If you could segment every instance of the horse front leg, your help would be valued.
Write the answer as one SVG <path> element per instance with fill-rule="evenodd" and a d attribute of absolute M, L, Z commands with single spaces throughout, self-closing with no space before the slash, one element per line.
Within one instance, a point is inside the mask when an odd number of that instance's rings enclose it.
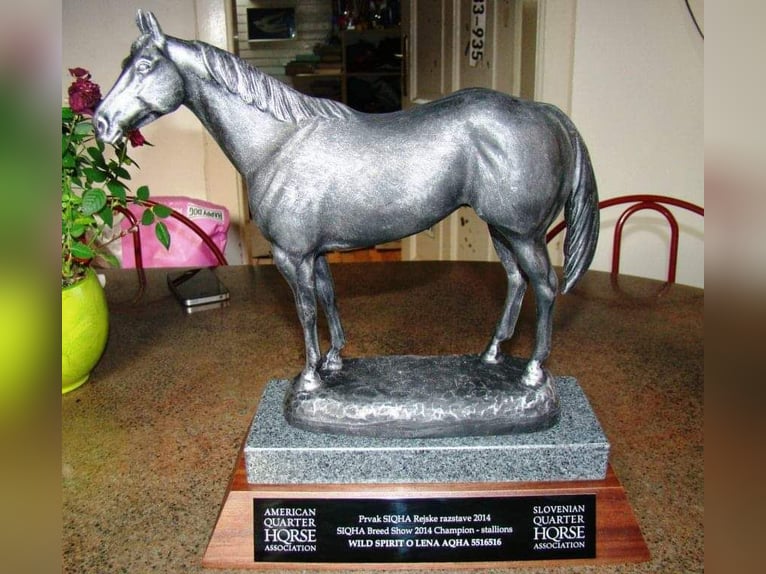
<path fill-rule="evenodd" d="M 304 370 L 293 382 L 295 391 L 313 391 L 321 386 L 322 382 L 317 370 L 320 357 L 317 329 L 317 310 L 315 290 L 314 263 L 315 259 L 313 255 L 305 255 L 301 257 L 292 256 L 276 246 L 271 246 L 275 263 L 293 291 L 297 311 L 304 335 L 306 362 Z"/>
<path fill-rule="evenodd" d="M 341 370 L 342 366 L 341 350 L 345 345 L 345 337 L 335 299 L 334 285 L 330 269 L 325 256 L 321 255 L 317 259 L 315 264 L 316 290 L 328 321 L 331 340 L 331 346 L 321 365 L 322 369 L 334 371 Z"/>

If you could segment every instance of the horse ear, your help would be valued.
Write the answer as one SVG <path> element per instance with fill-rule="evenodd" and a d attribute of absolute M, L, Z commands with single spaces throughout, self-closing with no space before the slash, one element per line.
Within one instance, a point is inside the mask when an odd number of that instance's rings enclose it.
<path fill-rule="evenodd" d="M 165 37 L 156 18 L 152 12 L 145 11 L 141 9 L 138 9 L 136 19 L 137 25 L 142 34 L 150 34 L 157 45 L 165 44 Z"/>

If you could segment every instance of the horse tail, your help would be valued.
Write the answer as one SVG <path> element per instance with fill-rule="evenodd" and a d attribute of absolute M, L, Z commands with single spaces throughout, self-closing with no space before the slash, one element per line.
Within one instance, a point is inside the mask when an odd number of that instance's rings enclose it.
<path fill-rule="evenodd" d="M 576 154 L 573 187 L 565 203 L 565 218 L 567 226 L 564 247 L 564 284 L 561 292 L 566 293 L 572 289 L 587 270 L 591 263 L 596 249 L 599 232 L 599 214 L 597 186 L 588 151 L 579 134 L 572 128 Z"/>

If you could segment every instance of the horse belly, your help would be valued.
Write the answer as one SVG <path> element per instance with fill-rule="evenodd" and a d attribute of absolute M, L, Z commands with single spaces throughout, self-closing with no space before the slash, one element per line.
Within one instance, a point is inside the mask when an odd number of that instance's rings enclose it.
<path fill-rule="evenodd" d="M 400 239 L 431 227 L 443 219 L 457 207 L 454 202 L 447 201 L 439 202 L 426 202 L 401 205 L 390 204 L 380 209 L 364 213 L 349 225 L 339 225 L 336 234 L 338 240 L 346 240 L 351 242 L 351 246 L 372 245 Z"/>
<path fill-rule="evenodd" d="M 428 186 L 418 185 L 420 181 L 410 182 L 398 176 L 387 181 L 378 178 L 351 186 L 347 193 L 335 194 L 327 198 L 326 204 L 333 215 L 325 229 L 325 241 L 335 246 L 344 248 L 366 246 L 396 240 L 431 227 L 458 207 L 455 190 L 447 181 L 433 182 Z"/>

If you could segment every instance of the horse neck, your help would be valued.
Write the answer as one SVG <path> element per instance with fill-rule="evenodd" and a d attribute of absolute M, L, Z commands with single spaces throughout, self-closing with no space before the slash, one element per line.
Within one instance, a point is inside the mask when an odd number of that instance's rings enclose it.
<path fill-rule="evenodd" d="M 185 81 L 186 97 L 184 104 L 194 113 L 242 175 L 247 178 L 250 172 L 266 161 L 283 140 L 297 128 L 293 124 L 279 121 L 270 115 L 247 103 L 211 78 L 204 65 L 197 49 L 190 43 L 175 39 L 167 45 L 171 56 Z"/>

